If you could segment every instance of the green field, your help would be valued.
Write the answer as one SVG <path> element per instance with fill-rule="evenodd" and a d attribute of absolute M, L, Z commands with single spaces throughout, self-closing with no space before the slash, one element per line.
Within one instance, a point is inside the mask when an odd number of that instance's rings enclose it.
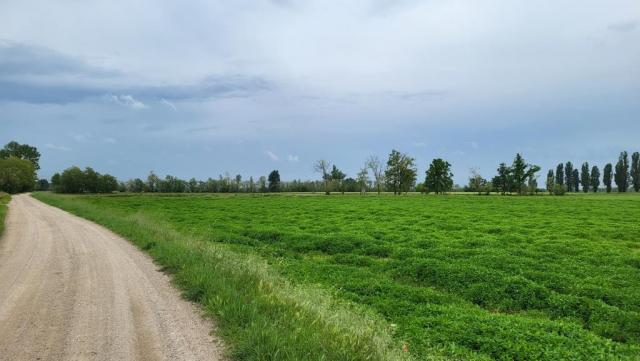
<path fill-rule="evenodd" d="M 640 195 L 575 195 L 559 197 L 470 196 L 253 196 L 161 195 L 69 196 L 40 193 L 35 197 L 110 227 L 152 254 L 173 276 L 188 297 L 201 303 L 217 319 L 234 359 L 285 359 L 348 360 L 411 358 L 419 360 L 433 358 L 475 360 L 545 360 L 640 359 Z"/>

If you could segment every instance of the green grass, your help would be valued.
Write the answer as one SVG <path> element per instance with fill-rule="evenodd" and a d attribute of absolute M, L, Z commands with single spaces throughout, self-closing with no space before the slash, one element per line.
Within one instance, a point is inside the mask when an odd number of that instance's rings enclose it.
<path fill-rule="evenodd" d="M 201 302 L 218 321 L 236 359 L 388 359 L 405 356 L 396 352 L 405 343 L 414 359 L 442 356 L 452 359 L 555 360 L 640 359 L 640 195 L 576 195 L 564 197 L 481 197 L 469 195 L 436 197 L 282 196 L 64 196 L 40 194 L 36 197 L 108 226 L 145 248 L 175 275 L 176 281 L 193 300 Z M 253 323 L 262 321 L 267 328 L 261 335 Z M 154 233 L 161 229 L 169 235 L 166 240 Z M 303 322 L 295 321 L 295 312 L 303 312 Z M 266 288 L 261 281 L 275 278 Z M 296 294 L 294 302 L 288 299 L 290 293 Z"/>
<path fill-rule="evenodd" d="M 1 236 L 4 230 L 4 221 L 7 209 L 6 205 L 7 205 L 10 200 L 10 196 L 6 193 L 2 192 L 0 192 L 0 234 Z"/>

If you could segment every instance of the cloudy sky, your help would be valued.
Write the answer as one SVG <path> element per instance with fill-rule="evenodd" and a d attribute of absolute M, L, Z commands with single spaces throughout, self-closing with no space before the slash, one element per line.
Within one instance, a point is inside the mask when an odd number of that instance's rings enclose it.
<path fill-rule="evenodd" d="M 561 161 L 601 163 L 614 160 L 620 150 L 640 151 L 640 2 L 636 0 L 527 1 L 513 0 L 355 0 L 351 1 L 311 0 L 162 1 L 158 0 L 104 1 L 61 0 L 57 1 L 1 0 L 0 5 L 0 142 L 14 141 L 36 145 L 42 152 L 42 177 L 72 165 L 89 166 L 122 178 L 145 177 L 150 170 L 185 177 L 204 178 L 226 173 L 259 176 L 278 168 L 283 178 L 314 178 L 312 163 L 325 157 L 353 176 L 370 153 L 384 159 L 393 147 L 416 157 L 422 179 L 427 163 L 436 156 L 450 160 L 458 183 L 464 183 L 472 166 L 489 178 L 500 161 L 510 162 L 517 151 L 545 170 Z"/>

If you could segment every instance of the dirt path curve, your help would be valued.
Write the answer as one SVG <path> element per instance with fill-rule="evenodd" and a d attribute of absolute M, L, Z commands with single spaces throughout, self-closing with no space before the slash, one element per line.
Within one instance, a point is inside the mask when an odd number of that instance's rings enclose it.
<path fill-rule="evenodd" d="M 201 318 L 196 307 L 180 298 L 179 292 L 170 285 L 168 277 L 157 270 L 150 258 L 125 240 L 102 227 L 40 202 L 27 195 L 14 196 L 9 206 L 5 234 L 0 240 L 0 360 L 221 360 L 222 346 L 209 335 L 212 325 Z"/>

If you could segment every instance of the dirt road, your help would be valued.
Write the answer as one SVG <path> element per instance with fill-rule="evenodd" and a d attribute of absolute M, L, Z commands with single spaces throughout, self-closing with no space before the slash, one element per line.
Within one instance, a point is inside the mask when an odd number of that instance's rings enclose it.
<path fill-rule="evenodd" d="M 40 202 L 27 195 L 18 195 L 10 202 L 5 233 L 0 240 L 0 360 L 220 360 L 222 347 L 209 334 L 213 325 L 201 318 L 196 307 L 180 298 L 179 292 L 170 286 L 168 277 L 157 270 L 150 258 L 123 239 L 102 227 Z"/>

